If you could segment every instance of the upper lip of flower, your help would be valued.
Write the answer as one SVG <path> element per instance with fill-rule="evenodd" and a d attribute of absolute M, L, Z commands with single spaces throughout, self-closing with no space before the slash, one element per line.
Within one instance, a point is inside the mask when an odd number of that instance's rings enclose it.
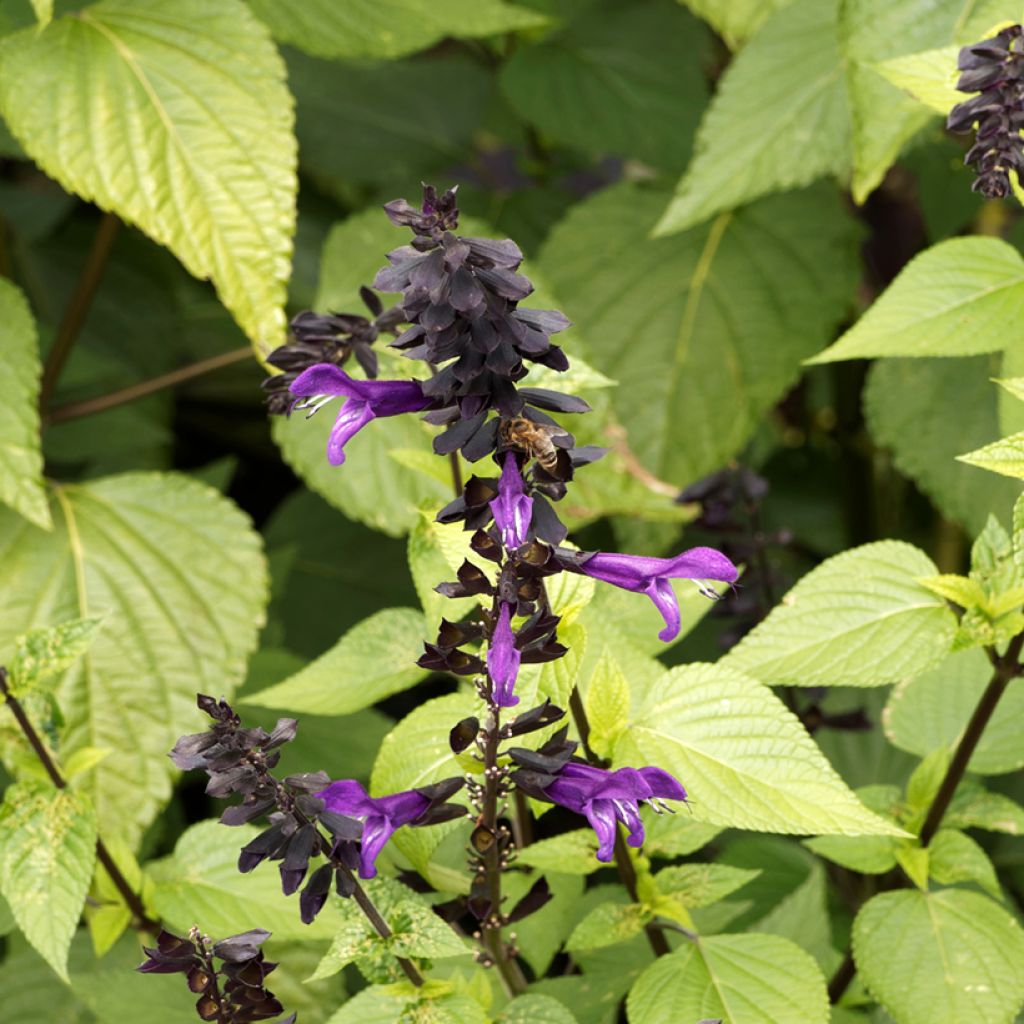
<path fill-rule="evenodd" d="M 519 699 L 512 691 L 517 678 L 521 659 L 521 655 L 516 646 L 516 638 L 511 626 L 511 606 L 503 600 L 487 654 L 487 664 L 492 683 L 492 701 L 500 707 L 512 707 L 519 703 Z"/>

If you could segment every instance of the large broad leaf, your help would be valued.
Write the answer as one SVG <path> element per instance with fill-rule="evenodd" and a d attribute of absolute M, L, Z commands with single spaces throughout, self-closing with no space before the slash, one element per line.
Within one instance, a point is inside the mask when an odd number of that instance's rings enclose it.
<path fill-rule="evenodd" d="M 23 782 L 10 787 L 0 808 L 0 892 L 8 902 L 18 926 L 35 948 L 64 980 L 68 980 L 67 957 L 92 877 L 96 851 L 96 816 L 88 800 L 66 790 L 57 790 L 48 784 Z"/>
<path fill-rule="evenodd" d="M 835 555 L 802 579 L 773 611 L 723 659 L 723 664 L 746 672 L 771 685 L 817 686 L 822 685 L 877 686 L 920 673 L 941 660 L 950 650 L 957 620 L 944 601 L 917 581 L 938 572 L 933 562 L 920 550 L 900 541 L 881 541 Z"/>
<path fill-rule="evenodd" d="M 697 133 L 696 154 L 656 229 L 660 235 L 684 230 L 724 210 L 729 210 L 769 193 L 803 186 L 825 175 L 847 176 L 851 158 L 851 129 L 844 69 L 837 38 L 836 3 L 832 0 L 799 0 L 774 13 L 727 69 Z"/>
<path fill-rule="evenodd" d="M 963 1024 L 970 1021 L 1011 1022 L 1024 997 L 1024 936 L 1017 921 L 989 897 L 956 888 L 937 892 L 903 891 L 878 894 L 863 907 L 853 925 L 853 950 L 858 971 L 870 991 L 900 1024 Z"/>
<path fill-rule="evenodd" d="M 0 47 L 0 110 L 28 154 L 63 186 L 132 223 L 173 251 L 193 275 L 212 278 L 221 298 L 263 355 L 282 341 L 285 323 L 283 308 L 295 221 L 296 161 L 292 100 L 284 84 L 284 66 L 266 31 L 241 0 L 105 0 L 52 22 L 44 31 L 27 30 L 5 39 Z"/>
<path fill-rule="evenodd" d="M 465 157 L 465 150 L 494 96 L 493 76 L 480 63 L 463 56 L 424 58 L 368 65 L 321 61 L 293 51 L 288 56 L 288 82 L 297 102 L 297 130 L 304 173 L 311 173 L 319 184 L 333 191 L 351 192 L 352 182 L 374 183 L 378 190 L 381 182 L 395 182 L 394 188 L 409 189 L 431 169 L 440 176 Z M 389 248 L 399 245 L 399 233 L 377 209 L 374 214 L 393 234 Z M 345 255 L 359 261 L 364 254 L 351 248 Z M 289 19 L 304 9 L 289 5 Z M 383 250 L 370 254 L 383 264 Z M 344 5 L 332 4 L 333 10 L 342 10 Z M 372 284 L 372 270 L 364 283 Z"/>
<path fill-rule="evenodd" d="M 1024 478 L 1024 433 L 1018 433 L 1000 439 L 973 451 L 969 452 L 958 457 L 961 462 L 1019 480 Z"/>
<path fill-rule="evenodd" d="M 906 141 L 934 116 L 934 112 L 897 87 L 876 66 L 882 62 L 948 43 L 954 37 L 962 43 L 976 41 L 997 18 L 994 14 L 979 29 L 976 8 L 996 6 L 969 0 L 854 0 L 841 5 L 841 21 L 848 65 L 848 83 L 853 129 L 854 155 L 853 196 L 861 204 L 880 181 Z M 1001 16 L 1018 17 L 1017 3 L 1003 1 L 1002 6 L 1013 11 Z M 946 71 L 955 79 L 955 51 Z"/>
<path fill-rule="evenodd" d="M 316 56 L 331 58 L 375 57 L 392 58 L 428 48 L 445 36 L 470 38 L 508 32 L 543 24 L 546 18 L 534 11 L 495 0 L 380 0 L 306 0 L 298 5 L 286 0 L 249 0 L 250 6 L 280 41 L 294 44 Z"/>
<path fill-rule="evenodd" d="M 900 830 L 865 808 L 831 767 L 798 720 L 768 688 L 737 671 L 717 665 L 693 665 L 669 670 L 652 689 L 651 696 L 616 741 L 613 757 L 616 766 L 656 765 L 673 773 L 687 789 L 694 818 L 707 823 L 752 830 L 810 834 L 898 834 Z"/>
<path fill-rule="evenodd" d="M 656 476 L 681 484 L 709 473 L 740 450 L 767 411 L 799 376 L 799 361 L 827 336 L 843 313 L 853 289 L 856 230 L 828 189 L 775 197 L 678 236 L 650 241 L 648 234 L 664 202 L 664 193 L 625 185 L 606 190 L 578 206 L 555 228 L 540 260 L 569 317 L 579 324 L 596 367 L 621 383 L 612 398 L 627 431 L 630 448 Z"/>
<path fill-rule="evenodd" d="M 576 1024 L 576 1019 L 565 1005 L 552 997 L 540 994 L 531 993 L 517 997 L 507 1004 L 498 1019 L 497 1024 Z"/>
<path fill-rule="evenodd" d="M 250 874 L 240 874 L 237 867 L 239 850 L 258 835 L 260 830 L 256 826 L 227 827 L 215 821 L 203 821 L 189 828 L 178 840 L 173 855 L 147 865 L 146 874 L 152 883 L 151 898 L 156 911 L 171 930 L 183 935 L 197 922 L 201 922 L 204 932 L 220 938 L 256 927 L 270 930 L 276 939 L 323 939 L 332 937 L 341 919 L 331 901 L 311 925 L 301 923 L 297 896 L 283 896 L 277 864 L 266 861 Z"/>
<path fill-rule="evenodd" d="M 0 405 L 0 501 L 10 506 L 34 523 L 48 529 L 52 525 L 42 481 L 43 459 L 40 451 L 38 401 L 40 368 L 34 321 L 24 296 L 18 288 L 5 278 L 0 278 L 0 346 L 7 371 L 4 401 Z"/>
<path fill-rule="evenodd" d="M 714 1018 L 728 1024 L 826 1024 L 830 1017 L 824 978 L 813 959 L 798 946 L 784 938 L 770 935 L 743 934 L 703 937 L 655 961 L 632 987 L 626 1004 L 629 1024 L 672 1024 Z"/>
<path fill-rule="evenodd" d="M 709 22 L 733 50 L 754 35 L 771 13 L 775 10 L 785 6 L 793 0 L 680 0 L 696 14 Z"/>
<path fill-rule="evenodd" d="M 897 468 L 913 480 L 944 514 L 962 523 L 972 536 L 981 531 L 991 511 L 1005 518 L 1021 486 L 959 463 L 956 457 L 971 447 L 979 447 L 998 435 L 997 395 L 990 381 L 994 371 L 991 356 L 962 359 L 896 359 L 877 362 L 870 369 L 863 405 L 873 439 L 890 449 Z"/>
<path fill-rule="evenodd" d="M 1016 314 L 1024 295 L 1024 259 L 1016 248 L 998 238 L 954 238 L 937 244 L 914 258 L 866 313 L 838 341 L 808 362 L 819 363 L 846 359 L 885 356 L 963 356 L 998 351 L 1024 338 L 1024 328 Z"/>
<path fill-rule="evenodd" d="M 952 655 L 935 668 L 894 688 L 884 713 L 883 724 L 887 736 L 895 746 L 923 757 L 938 747 L 952 747 L 960 738 L 992 675 L 992 667 L 981 649 L 973 649 Z M 1013 771 L 1024 766 L 1024 733 L 1019 726 L 1024 716 L 1024 681 L 1018 679 L 1011 682 L 1003 695 L 981 737 L 969 763 L 970 771 L 980 774 L 998 774 Z"/>
<path fill-rule="evenodd" d="M 707 86 L 701 67 L 708 34 L 672 0 L 637 0 L 627 5 L 611 0 L 585 7 L 565 30 L 539 45 L 520 48 L 505 65 L 500 80 L 504 92 L 518 112 L 555 139 L 595 154 L 635 158 L 678 172 L 685 166 L 699 115 L 706 102 Z"/>
<path fill-rule="evenodd" d="M 104 625 L 87 653 L 64 673 L 56 691 L 65 722 L 60 737 L 64 757 L 88 746 L 118 751 L 97 766 L 83 782 L 96 807 L 101 828 L 135 842 L 170 795 L 173 767 L 166 754 L 181 733 L 197 731 L 203 718 L 195 707 L 196 691 L 229 696 L 242 675 L 264 614 L 266 577 L 259 539 L 242 513 L 215 491 L 182 475 L 124 474 L 83 485 L 55 487 L 52 500 L 56 528 L 49 534 L 31 527 L 12 513 L 0 514 L 0 664 L 7 659 L 15 637 L 35 627 L 80 617 L 104 616 Z"/>
<path fill-rule="evenodd" d="M 337 644 L 315 661 L 280 683 L 245 697 L 244 703 L 264 707 L 321 715 L 346 715 L 366 708 L 385 698 L 408 688 L 426 676 L 427 672 L 416 665 L 428 628 L 421 614 L 410 609 L 385 609 L 367 618 L 347 632 Z"/>

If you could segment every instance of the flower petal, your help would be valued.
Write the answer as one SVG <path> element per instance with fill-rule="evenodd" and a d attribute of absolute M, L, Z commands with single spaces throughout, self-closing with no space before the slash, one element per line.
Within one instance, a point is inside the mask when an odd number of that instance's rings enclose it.
<path fill-rule="evenodd" d="M 374 801 L 369 796 L 361 783 L 352 779 L 334 781 L 324 789 L 316 793 L 316 797 L 323 800 L 328 811 L 353 817 L 364 818 L 368 815 L 374 813 Z"/>
<path fill-rule="evenodd" d="M 327 451 L 328 461 L 335 466 L 342 465 L 345 460 L 344 445 L 360 430 L 375 417 L 375 413 L 366 401 L 359 399 L 349 399 L 344 402 L 333 427 L 328 442 Z"/>
<path fill-rule="evenodd" d="M 407 790 L 390 795 L 373 799 L 375 807 L 389 818 L 395 828 L 409 823 L 419 817 L 430 807 L 431 801 L 428 797 L 415 790 Z"/>
<path fill-rule="evenodd" d="M 502 602 L 499 617 L 487 653 L 487 664 L 492 684 L 492 699 L 498 707 L 512 707 L 519 703 L 519 698 L 513 694 L 513 688 L 517 679 L 521 657 L 520 653 L 515 646 L 515 637 L 510 625 L 511 611 L 508 603 Z"/>
<path fill-rule="evenodd" d="M 377 857 L 395 830 L 393 823 L 384 814 L 375 814 L 367 818 L 364 826 L 360 851 L 360 863 L 359 874 L 361 878 L 366 879 L 374 878 L 377 874 L 375 863 Z"/>
<path fill-rule="evenodd" d="M 612 860 L 616 834 L 617 820 L 613 803 L 608 800 L 601 799 L 590 802 L 585 809 L 585 814 L 599 841 L 599 847 L 597 853 L 597 859 L 603 862 L 608 862 Z"/>
<path fill-rule="evenodd" d="M 658 633 L 659 639 L 665 642 L 670 642 L 678 636 L 681 626 L 681 616 L 676 595 L 669 580 L 664 578 L 657 578 L 646 588 L 646 592 L 661 613 L 666 624 L 665 628 Z"/>
<path fill-rule="evenodd" d="M 656 767 L 643 767 L 638 770 L 649 788 L 651 796 L 664 799 L 671 799 L 683 801 L 687 800 L 687 792 L 681 783 L 667 771 Z"/>
<path fill-rule="evenodd" d="M 719 551 L 708 547 L 696 547 L 683 552 L 674 558 L 668 560 L 669 566 L 660 574 L 670 578 L 711 579 L 732 583 L 738 578 L 738 571 L 732 561 Z"/>
<path fill-rule="evenodd" d="M 329 363 L 321 363 L 310 367 L 304 371 L 291 383 L 290 390 L 292 394 L 303 397 L 310 397 L 318 395 L 342 396 L 352 398 L 364 397 L 362 388 L 365 382 L 355 380 L 337 366 Z"/>

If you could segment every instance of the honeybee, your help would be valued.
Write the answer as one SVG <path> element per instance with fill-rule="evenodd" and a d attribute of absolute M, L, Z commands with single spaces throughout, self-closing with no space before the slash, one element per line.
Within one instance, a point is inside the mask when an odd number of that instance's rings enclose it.
<path fill-rule="evenodd" d="M 536 422 L 523 416 L 517 416 L 510 419 L 502 419 L 499 430 L 500 439 L 506 446 L 520 450 L 536 460 L 547 472 L 554 472 L 557 466 L 558 449 L 553 442 L 553 438 L 571 436 L 559 426 Z"/>

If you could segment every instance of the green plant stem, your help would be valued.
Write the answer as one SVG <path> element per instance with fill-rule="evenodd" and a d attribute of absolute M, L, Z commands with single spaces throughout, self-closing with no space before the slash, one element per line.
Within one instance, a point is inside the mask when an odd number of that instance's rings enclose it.
<path fill-rule="evenodd" d="M 1020 634 L 1011 640 L 1004 656 L 998 656 L 991 648 L 988 652 L 994 667 L 992 678 L 982 695 L 966 727 L 926 817 L 919 836 L 922 847 L 927 847 L 939 828 L 946 812 L 971 758 L 999 702 L 1010 682 L 1021 674 L 1020 655 L 1024 639 L 1024 634 Z"/>
<path fill-rule="evenodd" d="M 616 832 L 614 852 L 616 865 L 620 880 L 634 903 L 640 903 L 635 868 L 623 836 L 616 823 Z M 598 767 L 605 767 L 604 761 L 596 755 L 589 745 L 590 727 L 583 704 L 575 685 L 570 694 L 570 709 L 581 741 L 581 745 L 588 762 Z M 670 952 L 670 947 L 662 931 L 650 923 L 645 926 L 645 932 L 652 950 L 657 958 Z"/>
<path fill-rule="evenodd" d="M 528 983 L 517 961 L 502 936 L 501 890 L 502 871 L 504 867 L 500 828 L 498 821 L 498 807 L 503 773 L 497 762 L 500 742 L 500 709 L 493 702 L 489 708 L 488 719 L 483 733 L 484 785 L 480 825 L 485 831 L 487 845 L 481 854 L 486 885 L 486 897 L 489 905 L 487 915 L 481 923 L 481 942 L 500 974 L 505 988 L 511 997 L 524 992 Z"/>
<path fill-rule="evenodd" d="M 133 916 L 136 929 L 158 934 L 161 929 L 160 923 L 149 917 L 139 896 L 124 877 L 101 838 L 96 839 L 96 855 Z M 56 788 L 65 789 L 67 784 L 18 700 L 11 692 L 7 683 L 7 671 L 0 667 L 0 691 L 25 737 Z"/>
<path fill-rule="evenodd" d="M 69 301 L 46 360 L 41 379 L 39 402 L 40 411 L 44 414 L 51 400 L 56 384 L 81 329 L 85 321 L 105 270 L 121 222 L 111 213 L 103 213 L 84 267 Z"/>
<path fill-rule="evenodd" d="M 833 1006 L 837 1003 L 852 982 L 856 974 L 856 967 L 851 950 L 846 953 L 844 958 L 830 980 L 827 989 L 829 1000 Z"/>
<path fill-rule="evenodd" d="M 220 354 L 107 394 L 57 407 L 44 414 L 44 423 L 51 424 L 62 422 L 98 413 L 117 406 L 122 405 L 222 368 L 248 359 L 252 354 L 252 349 L 248 346 Z"/>
<path fill-rule="evenodd" d="M 353 898 L 380 937 L 384 939 L 390 938 L 393 934 L 389 926 L 359 882 L 346 866 L 336 863 L 348 876 L 354 887 Z M 395 957 L 406 976 L 416 987 L 424 986 L 425 980 L 413 963 L 406 958 L 395 954 Z"/>

